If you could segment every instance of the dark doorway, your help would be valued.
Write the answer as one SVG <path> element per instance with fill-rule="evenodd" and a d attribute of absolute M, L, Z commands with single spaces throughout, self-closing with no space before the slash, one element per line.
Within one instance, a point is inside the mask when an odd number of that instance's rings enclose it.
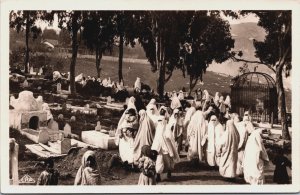
<path fill-rule="evenodd" d="M 32 129 L 37 130 L 39 126 L 39 118 L 36 116 L 34 116 L 30 118 L 29 123 L 29 128 Z"/>

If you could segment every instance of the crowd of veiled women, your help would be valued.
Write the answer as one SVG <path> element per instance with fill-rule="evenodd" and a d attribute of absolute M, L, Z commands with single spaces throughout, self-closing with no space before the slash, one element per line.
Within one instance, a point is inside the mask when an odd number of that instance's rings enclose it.
<path fill-rule="evenodd" d="M 180 161 L 179 154 L 186 150 L 188 159 L 192 162 L 194 166 L 202 166 L 199 162 L 206 163 L 212 167 L 218 168 L 220 174 L 225 180 L 234 181 L 236 177 L 243 177 L 247 183 L 254 184 L 264 184 L 264 166 L 269 160 L 261 135 L 261 130 L 255 130 L 251 121 L 251 117 L 247 111 L 240 122 L 240 117 L 235 113 L 230 113 L 230 98 L 228 95 L 225 100 L 216 93 L 215 97 L 211 98 L 205 89 L 202 101 L 198 102 L 194 101 L 184 109 L 181 104 L 179 94 L 173 93 L 172 101 L 169 107 L 163 106 L 157 109 L 156 99 L 151 99 L 145 110 L 137 110 L 135 106 L 135 98 L 131 97 L 125 110 L 118 124 L 116 139 L 116 143 L 119 147 L 120 156 L 123 162 L 133 167 L 138 166 L 142 171 L 138 183 L 142 185 L 153 185 L 162 180 L 162 174 L 166 172 L 169 179 L 172 175 L 173 166 Z"/>
<path fill-rule="evenodd" d="M 140 106 L 136 107 L 136 100 L 133 96 L 128 101 L 126 109 L 120 119 L 118 124 L 115 141 L 119 148 L 119 156 L 124 166 L 134 170 L 139 169 L 141 172 L 137 183 L 140 185 L 155 185 L 165 178 L 164 172 L 167 178 L 171 177 L 176 163 L 180 162 L 180 154 L 186 154 L 192 166 L 197 166 L 201 167 L 205 163 L 214 169 L 219 170 L 220 175 L 227 181 L 234 182 L 236 177 L 243 177 L 245 181 L 250 184 L 265 184 L 264 170 L 269 158 L 263 143 L 261 129 L 255 129 L 251 121 L 251 117 L 247 111 L 243 114 L 241 122 L 237 114 L 230 111 L 231 104 L 229 95 L 225 100 L 216 93 L 215 97 L 211 98 L 205 89 L 201 101 L 191 101 L 184 109 L 180 101 L 182 94 L 173 93 L 172 100 L 169 106 L 161 105 L 158 110 L 158 104 L 155 99 L 151 99 L 144 109 Z M 101 185 L 101 176 L 98 168 L 94 151 L 87 151 L 82 158 L 82 163 L 76 175 L 74 185 Z M 281 149 L 273 160 L 273 163 L 276 164 L 273 181 L 280 184 L 285 184 L 289 183 L 289 177 L 286 170 L 286 166 L 291 168 L 291 163 L 283 154 Z M 48 163 L 49 167 L 41 173 L 38 184 L 41 185 L 53 185 L 57 184 L 57 173 L 53 168 L 53 163 Z"/>
<path fill-rule="evenodd" d="M 157 103 L 155 99 L 151 99 L 145 108 L 138 110 L 135 103 L 135 98 L 131 97 L 128 102 L 127 107 L 119 121 L 116 136 L 116 143 L 119 147 L 119 152 L 120 158 L 123 164 L 133 169 L 138 168 L 141 172 L 137 183 L 140 185 L 155 185 L 166 177 L 161 174 L 166 173 L 167 178 L 171 177 L 176 163 L 180 162 L 180 155 L 186 151 L 188 160 L 190 160 L 193 166 L 201 166 L 205 163 L 214 168 L 219 170 L 220 175 L 226 180 L 234 182 L 236 177 L 243 177 L 246 182 L 250 184 L 265 184 L 264 172 L 265 166 L 269 161 L 269 158 L 263 143 L 262 136 L 262 131 L 254 128 L 248 111 L 245 112 L 242 121 L 239 120 L 239 116 L 235 113 L 230 112 L 231 103 L 229 95 L 225 100 L 216 94 L 214 98 L 211 98 L 205 89 L 202 101 L 197 102 L 193 101 L 184 109 L 181 104 L 180 99 L 180 94 L 173 93 L 172 102 L 168 107 L 164 106 L 157 107 Z M 101 183 L 94 152 L 89 150 L 82 158 L 82 164 L 77 173 L 75 180 L 75 185 L 98 185 Z M 291 167 L 291 162 L 284 155 L 279 155 L 273 162 L 276 166 L 274 174 L 274 181 L 278 183 L 289 183 L 289 178 L 286 171 L 286 166 Z"/>

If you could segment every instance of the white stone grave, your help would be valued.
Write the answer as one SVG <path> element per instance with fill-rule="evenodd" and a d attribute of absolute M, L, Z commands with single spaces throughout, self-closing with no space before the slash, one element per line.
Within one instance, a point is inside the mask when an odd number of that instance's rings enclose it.
<path fill-rule="evenodd" d="M 112 100 L 111 96 L 108 96 L 107 99 L 107 103 L 109 103 L 109 105 L 112 101 Z"/>
<path fill-rule="evenodd" d="M 33 67 L 31 65 L 30 70 L 30 74 L 33 75 L 34 75 L 35 72 L 34 71 Z"/>
<path fill-rule="evenodd" d="M 9 163 L 10 163 L 9 168 L 10 176 L 11 174 L 10 181 L 10 185 L 17 185 L 19 184 L 18 171 L 18 158 L 19 146 L 16 142 L 14 138 L 10 138 L 9 141 L 10 146 L 9 151 L 10 151 L 9 158 Z"/>
<path fill-rule="evenodd" d="M 69 151 L 71 147 L 71 139 L 66 138 L 62 140 L 63 141 L 58 140 L 55 142 L 48 142 L 48 144 L 53 152 L 55 153 L 62 154 L 67 154 Z"/>
<path fill-rule="evenodd" d="M 25 88 L 28 88 L 29 87 L 29 83 L 28 83 L 27 79 L 25 79 L 22 85 L 24 89 Z"/>
<path fill-rule="evenodd" d="M 93 130 L 89 131 L 82 131 L 81 137 L 83 142 L 93 145 L 102 149 L 109 150 L 109 149 L 113 149 L 117 148 L 116 144 L 115 143 L 115 137 L 111 137 L 110 135 L 103 133 L 102 133 L 98 131 Z"/>
<path fill-rule="evenodd" d="M 70 136 L 71 138 L 72 134 L 71 131 L 71 127 L 67 122 L 66 125 L 64 127 L 64 135 L 65 137 L 69 137 Z"/>
<path fill-rule="evenodd" d="M 61 91 L 61 83 L 57 83 L 57 93 L 60 93 Z"/>
<path fill-rule="evenodd" d="M 39 75 L 43 75 L 43 70 L 42 66 L 39 70 L 38 76 Z"/>
<path fill-rule="evenodd" d="M 101 131 L 101 125 L 100 121 L 98 121 L 96 127 L 95 126 L 95 131 Z"/>

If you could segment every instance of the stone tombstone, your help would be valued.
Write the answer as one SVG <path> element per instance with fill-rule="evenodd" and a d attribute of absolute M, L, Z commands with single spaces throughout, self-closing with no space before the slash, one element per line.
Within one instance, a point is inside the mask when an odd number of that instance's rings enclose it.
<path fill-rule="evenodd" d="M 107 103 L 111 103 L 112 101 L 112 100 L 111 96 L 108 96 L 107 99 Z"/>
<path fill-rule="evenodd" d="M 29 84 L 26 78 L 23 83 L 23 88 L 25 88 L 29 87 Z"/>
<path fill-rule="evenodd" d="M 51 148 L 56 152 L 60 154 L 67 154 L 71 148 L 71 140 L 67 138 L 66 138 L 62 140 L 58 140 L 55 142 L 48 142 L 48 144 L 50 147 Z"/>
<path fill-rule="evenodd" d="M 72 135 L 71 131 L 71 127 L 67 122 L 64 128 L 64 136 L 67 137 L 71 136 Z"/>
<path fill-rule="evenodd" d="M 36 100 L 38 104 L 38 109 L 41 110 L 42 110 L 42 106 L 44 102 L 43 101 L 43 97 L 42 96 L 38 96 L 38 98 Z"/>
<path fill-rule="evenodd" d="M 53 119 L 50 125 L 50 129 L 54 131 L 59 131 L 59 127 L 57 122 L 54 120 Z"/>
<path fill-rule="evenodd" d="M 63 120 L 64 118 L 63 114 L 59 114 L 58 117 L 59 120 Z"/>
<path fill-rule="evenodd" d="M 18 160 L 19 146 L 16 142 L 14 138 L 10 138 L 9 141 L 10 146 L 9 163 L 10 182 L 10 185 L 17 185 L 19 184 L 18 171 Z"/>
<path fill-rule="evenodd" d="M 38 143 L 42 143 L 45 144 L 50 140 L 50 136 L 48 131 L 46 129 L 42 129 L 39 131 L 38 138 Z"/>
<path fill-rule="evenodd" d="M 100 121 L 98 121 L 96 127 L 95 126 L 95 131 L 101 131 L 101 125 Z"/>
<path fill-rule="evenodd" d="M 61 91 L 61 83 L 57 83 L 57 93 L 60 93 Z"/>
<path fill-rule="evenodd" d="M 90 108 L 90 106 L 91 105 L 87 104 L 86 103 L 85 108 Z"/>
<path fill-rule="evenodd" d="M 16 101 L 15 97 L 13 95 L 11 96 L 10 97 L 10 105 L 14 107 L 14 105 Z"/>
<path fill-rule="evenodd" d="M 125 104 L 128 105 L 129 100 L 128 96 L 125 101 Z"/>
<path fill-rule="evenodd" d="M 34 74 L 34 70 L 32 66 L 30 68 L 30 74 Z"/>
<path fill-rule="evenodd" d="M 43 70 L 41 66 L 39 70 L 39 75 L 43 75 Z"/>
<path fill-rule="evenodd" d="M 73 115 L 70 119 L 71 122 L 75 122 L 76 121 L 76 117 L 74 116 Z"/>
<path fill-rule="evenodd" d="M 71 86 L 69 84 L 68 91 L 69 92 L 71 92 Z"/>

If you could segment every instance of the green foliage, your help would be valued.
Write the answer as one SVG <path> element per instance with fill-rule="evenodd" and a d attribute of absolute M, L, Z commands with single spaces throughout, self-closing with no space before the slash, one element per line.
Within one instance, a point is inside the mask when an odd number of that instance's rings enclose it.
<path fill-rule="evenodd" d="M 96 11 L 94 12 L 90 12 L 88 13 L 88 17 L 84 19 L 83 26 L 83 30 L 82 37 L 85 43 L 89 49 L 93 51 L 97 48 L 99 48 L 101 52 L 107 51 L 105 50 L 111 51 L 114 43 L 114 39 L 116 32 L 116 27 L 114 24 L 114 13 L 109 11 Z"/>
<path fill-rule="evenodd" d="M 290 71 L 292 67 L 291 60 L 291 11 L 274 11 L 270 12 L 255 12 L 260 18 L 258 25 L 259 25 L 266 29 L 267 35 L 264 41 L 260 42 L 254 40 L 254 45 L 256 49 L 256 56 L 263 62 L 269 64 L 274 65 L 281 60 L 283 60 L 286 76 L 290 76 Z"/>
<path fill-rule="evenodd" d="M 234 46 L 234 41 L 231 36 L 230 31 L 230 25 L 225 21 L 221 19 L 219 11 L 212 12 L 204 11 L 157 11 L 153 12 L 149 11 L 140 13 L 140 19 L 138 24 L 139 28 L 139 40 L 145 51 L 147 57 L 152 66 L 153 71 L 159 70 L 160 66 L 165 66 L 165 72 L 167 76 L 166 82 L 171 77 L 172 73 L 175 69 L 180 69 L 183 73 L 183 75 L 187 74 L 194 80 L 202 79 L 202 74 L 205 73 L 207 67 L 214 61 L 221 63 L 228 59 L 231 55 L 230 51 Z M 235 12 L 229 12 L 226 14 L 232 14 Z"/>
<path fill-rule="evenodd" d="M 23 60 L 25 55 L 25 48 L 21 47 L 18 48 L 10 51 L 12 52 L 9 53 L 9 61 L 10 67 L 14 67 L 22 69 L 21 68 L 24 66 L 20 64 L 24 61 Z"/>
<path fill-rule="evenodd" d="M 217 15 L 208 15 L 203 11 L 201 12 L 196 12 L 193 18 L 191 23 L 189 24 L 187 36 L 185 44 L 182 46 L 184 63 L 186 66 L 187 73 L 194 79 L 198 79 L 202 80 L 202 74 L 205 73 L 207 67 L 214 61 L 218 63 L 222 63 L 232 56 L 230 51 L 234 46 L 234 41 L 231 36 L 229 23 L 223 20 Z"/>
<path fill-rule="evenodd" d="M 67 29 L 63 28 L 63 30 L 62 28 L 58 36 L 58 38 L 59 44 L 65 46 L 69 46 L 71 43 L 71 38 L 70 34 Z"/>
<path fill-rule="evenodd" d="M 43 38 L 46 39 L 50 39 L 57 40 L 58 38 L 58 36 L 55 30 L 53 29 L 44 29 L 44 30 L 42 34 Z"/>

